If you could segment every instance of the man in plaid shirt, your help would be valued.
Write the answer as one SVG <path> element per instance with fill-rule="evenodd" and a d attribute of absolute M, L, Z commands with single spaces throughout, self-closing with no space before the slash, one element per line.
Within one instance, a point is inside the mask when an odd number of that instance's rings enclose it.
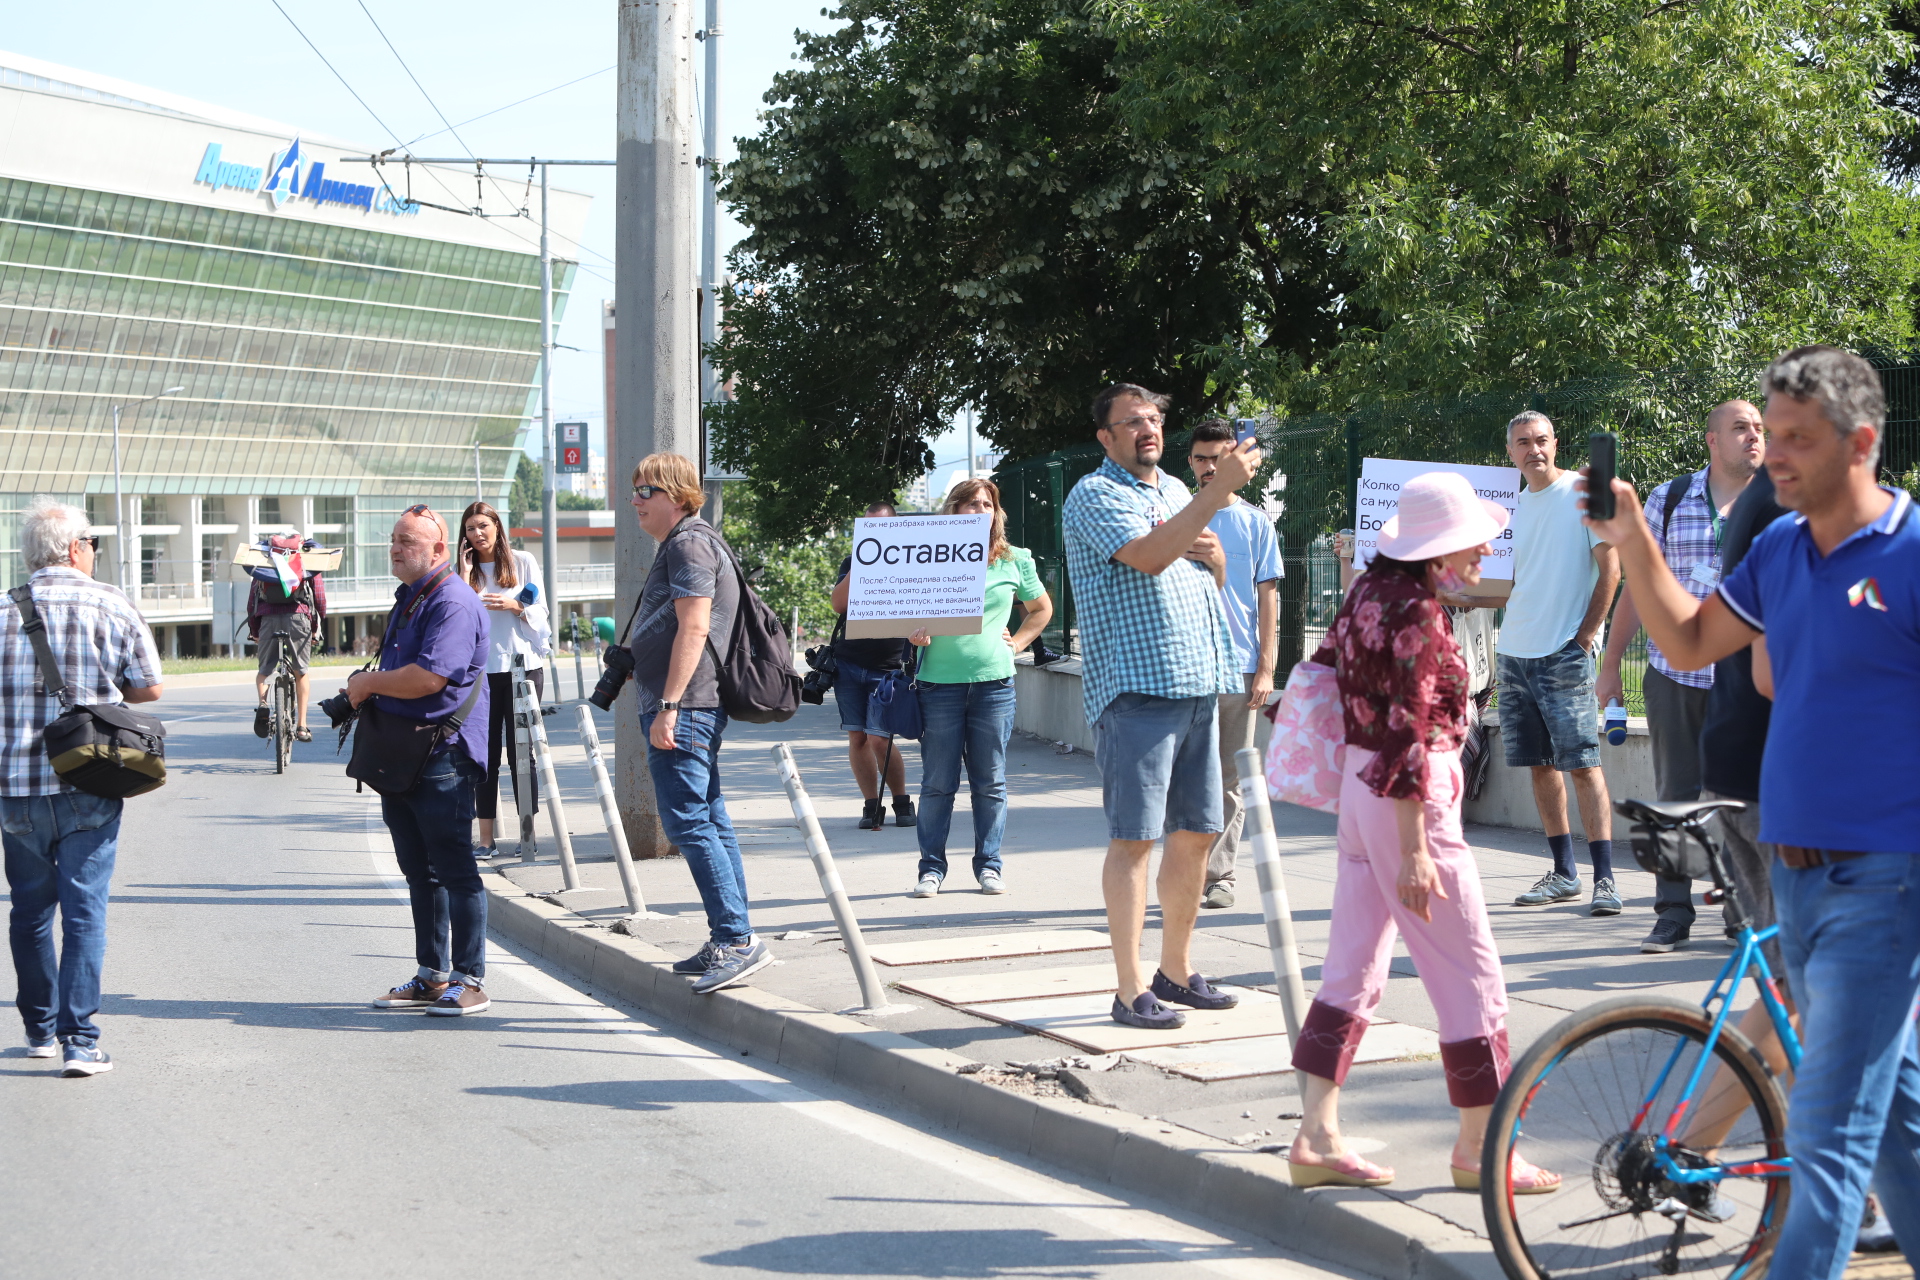
<path fill-rule="evenodd" d="M 49 1058 L 62 1049 L 65 1077 L 84 1077 L 112 1069 L 93 1019 L 99 1007 L 108 890 L 114 866 L 123 802 L 76 791 L 57 777 L 44 750 L 43 731 L 65 708 L 48 691 L 14 601 L 0 596 L 0 824 L 11 903 L 9 939 L 30 1058 Z M 22 531 L 22 547 L 35 609 L 45 623 L 47 639 L 75 705 L 152 702 L 161 697 L 161 667 L 149 628 L 122 591 L 92 578 L 98 540 L 87 535 L 88 517 L 80 509 L 43 497 L 31 503 Z M 51 923 L 57 906 L 62 919 L 63 944 L 56 969 Z"/>
<path fill-rule="evenodd" d="M 1765 436 L 1760 410 L 1745 400 L 1731 400 L 1716 407 L 1708 416 L 1705 438 L 1710 461 L 1707 467 L 1659 486 L 1649 496 L 1645 507 L 1651 532 L 1671 572 L 1695 599 L 1704 599 L 1718 584 L 1723 574 L 1722 547 L 1727 516 L 1764 460 Z M 1677 670 L 1650 638 L 1643 688 L 1659 800 L 1690 801 L 1700 798 L 1702 784 L 1700 744 L 1714 674 L 1711 666 L 1697 671 Z M 1667 953 L 1688 941 L 1695 914 L 1689 879 L 1658 877 L 1655 926 L 1640 946 L 1643 953 Z M 1595 690 L 1601 705 L 1623 696 L 1622 655 L 1641 625 L 1630 589 L 1621 589 Z"/>
<path fill-rule="evenodd" d="M 1107 460 L 1077 484 L 1062 509 L 1068 564 L 1080 631 L 1086 720 L 1094 729 L 1110 840 L 1102 881 L 1119 985 L 1112 1018 L 1125 1025 L 1166 1030 L 1186 1020 L 1172 1004 L 1204 1009 L 1231 1008 L 1236 998 L 1214 990 L 1191 966 L 1189 950 L 1211 844 L 1224 825 L 1218 758 L 1218 696 L 1242 689 L 1218 589 L 1225 576 L 1225 552 L 1207 524 L 1257 470 L 1261 454 L 1251 442 L 1220 457 L 1214 482 L 1193 498 L 1181 482 L 1159 471 L 1167 397 L 1124 382 L 1102 392 L 1092 410 Z M 1149 983 L 1139 961 L 1151 847 L 1164 834 L 1165 848 L 1158 883 L 1163 922 L 1161 963 Z"/>

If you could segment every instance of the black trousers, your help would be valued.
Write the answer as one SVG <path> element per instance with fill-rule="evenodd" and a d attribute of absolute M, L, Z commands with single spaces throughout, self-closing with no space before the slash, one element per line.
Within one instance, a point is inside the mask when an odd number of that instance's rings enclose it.
<path fill-rule="evenodd" d="M 511 672 L 488 673 L 489 725 L 486 774 L 476 788 L 476 818 L 491 820 L 497 819 L 499 776 L 504 749 L 511 777 L 518 786 L 512 701 Z M 544 668 L 530 667 L 529 676 L 537 697 L 544 694 Z M 528 786 L 534 813 L 538 808 L 538 770 Z"/>

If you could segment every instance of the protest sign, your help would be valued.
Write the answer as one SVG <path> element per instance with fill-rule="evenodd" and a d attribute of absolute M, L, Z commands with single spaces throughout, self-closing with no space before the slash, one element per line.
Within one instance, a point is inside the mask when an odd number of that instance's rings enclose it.
<path fill-rule="evenodd" d="M 1356 502 L 1355 569 L 1363 568 L 1376 552 L 1380 528 L 1397 511 L 1399 488 L 1419 475 L 1440 471 L 1464 475 L 1480 497 L 1506 508 L 1510 523 L 1522 482 L 1518 468 L 1367 458 L 1363 462 Z M 1504 593 L 1513 578 L 1513 543 L 1510 525 L 1491 542 L 1492 553 L 1481 560 L 1482 579 L 1500 583 L 1499 593 Z"/>
<path fill-rule="evenodd" d="M 982 630 L 992 517 L 984 515 L 909 515 L 855 519 L 849 581 L 846 635 L 850 638 L 905 637 L 923 628 L 935 635 L 979 634 Z"/>

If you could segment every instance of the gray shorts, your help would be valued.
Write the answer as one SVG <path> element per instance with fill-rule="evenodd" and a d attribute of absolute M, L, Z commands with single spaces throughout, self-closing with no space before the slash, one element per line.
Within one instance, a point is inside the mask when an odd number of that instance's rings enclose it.
<path fill-rule="evenodd" d="M 270 614 L 261 617 L 257 642 L 258 674 L 262 680 L 271 678 L 276 668 L 276 646 L 273 638 L 278 635 L 286 636 L 288 668 L 295 676 L 307 675 L 311 637 L 311 620 L 303 614 Z"/>
<path fill-rule="evenodd" d="M 1223 793 L 1218 757 L 1218 695 L 1168 699 L 1129 691 L 1118 695 L 1102 712 L 1094 725 L 1097 761 L 1102 777 L 1103 804 L 1112 840 L 1150 841 L 1179 830 L 1213 835 L 1223 830 Z"/>

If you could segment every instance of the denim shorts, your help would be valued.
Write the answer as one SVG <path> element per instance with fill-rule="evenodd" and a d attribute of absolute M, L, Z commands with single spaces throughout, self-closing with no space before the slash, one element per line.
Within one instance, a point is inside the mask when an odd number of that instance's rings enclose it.
<path fill-rule="evenodd" d="M 834 696 L 839 710 L 842 730 L 849 732 L 863 732 L 876 737 L 890 737 L 890 733 L 881 722 L 881 709 L 873 696 L 886 672 L 862 667 L 841 657 L 837 662 Z"/>
<path fill-rule="evenodd" d="M 1103 804 L 1112 840 L 1150 841 L 1179 830 L 1213 835 L 1223 830 L 1223 790 L 1218 758 L 1218 696 L 1167 698 L 1128 692 L 1117 695 L 1102 712 L 1094 725 L 1097 761 L 1102 777 Z"/>
<path fill-rule="evenodd" d="M 1601 762 L 1599 747 L 1599 711 L 1595 696 L 1596 669 L 1592 653 L 1580 649 L 1576 640 L 1570 640 L 1561 650 L 1538 659 L 1498 655 L 1499 719 L 1508 767 L 1550 766 L 1561 771 L 1598 767 Z"/>

